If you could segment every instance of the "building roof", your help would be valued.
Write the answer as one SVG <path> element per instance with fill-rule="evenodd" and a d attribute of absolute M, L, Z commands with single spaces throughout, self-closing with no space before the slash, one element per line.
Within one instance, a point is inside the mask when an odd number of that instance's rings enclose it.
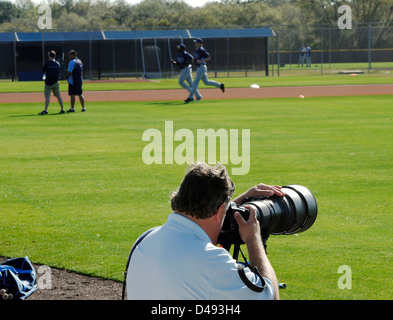
<path fill-rule="evenodd" d="M 62 41 L 78 41 L 101 40 L 134 40 L 151 39 L 174 38 L 182 39 L 193 38 L 200 38 L 204 39 L 211 38 L 221 38 L 270 37 L 274 37 L 275 35 L 274 31 L 270 28 L 246 28 L 242 29 L 190 29 L 160 30 L 116 31 L 89 31 L 67 32 L 50 31 L 40 32 L 26 32 L 4 33 L 0 33 L 0 42 L 12 42 L 15 40 L 19 42 Z"/>

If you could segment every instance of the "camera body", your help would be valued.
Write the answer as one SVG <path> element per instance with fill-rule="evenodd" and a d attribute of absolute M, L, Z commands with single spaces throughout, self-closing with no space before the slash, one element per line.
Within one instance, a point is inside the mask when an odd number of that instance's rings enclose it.
<path fill-rule="evenodd" d="M 234 217 L 234 212 L 239 212 L 246 221 L 249 217 L 249 210 L 242 205 L 238 206 L 235 202 L 231 202 L 228 209 L 227 208 L 226 216 L 224 220 L 222 228 L 218 239 L 218 243 L 222 244 L 225 248 L 225 244 L 233 245 L 239 245 L 244 243 L 241 238 L 239 232 L 239 228 L 237 223 Z"/>
<path fill-rule="evenodd" d="M 283 234 L 287 235 L 306 231 L 312 226 L 316 219 L 318 210 L 316 200 L 312 193 L 306 187 L 298 185 L 283 186 L 282 190 L 286 196 L 261 197 L 251 198 L 244 199 L 243 203 L 238 207 L 235 202 L 231 202 L 227 211 L 220 234 L 217 242 L 227 249 L 232 245 L 240 245 L 244 243 L 241 238 L 236 220 L 234 218 L 234 213 L 239 212 L 245 220 L 248 220 L 249 214 L 249 210 L 244 207 L 247 205 L 254 208 L 259 222 L 262 239 L 266 241 L 270 234 L 278 235 Z"/>

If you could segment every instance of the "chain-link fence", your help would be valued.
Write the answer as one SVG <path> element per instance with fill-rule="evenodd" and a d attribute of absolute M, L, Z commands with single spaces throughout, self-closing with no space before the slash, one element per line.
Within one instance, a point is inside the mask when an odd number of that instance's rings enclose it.
<path fill-rule="evenodd" d="M 286 26 L 272 26 L 277 36 L 270 40 L 269 58 L 271 75 L 306 74 L 357 73 L 389 73 L 393 66 L 393 26 L 387 26 L 381 23 L 359 24 L 349 29 L 341 29 L 336 25 L 308 25 Z"/>
<path fill-rule="evenodd" d="M 129 77 L 175 77 L 179 72 L 169 61 L 177 55 L 176 46 L 180 43 L 186 44 L 188 52 L 194 53 L 192 38 L 202 37 L 206 48 L 212 56 L 212 60 L 208 63 L 209 76 L 267 76 L 306 74 L 356 73 L 390 73 L 393 68 L 393 26 L 380 23 L 354 25 L 351 29 L 341 29 L 336 25 L 273 25 L 268 28 L 254 27 L 238 27 L 222 29 L 204 29 L 196 30 L 186 29 L 135 31 L 107 31 L 59 32 L 55 30 L 33 33 L 0 33 L 0 78 L 36 80 L 41 76 L 40 72 L 48 51 L 53 50 L 57 51 L 57 59 L 62 65 L 62 79 L 68 62 L 67 52 L 72 49 L 77 51 L 84 64 L 85 78 L 90 79 Z"/>

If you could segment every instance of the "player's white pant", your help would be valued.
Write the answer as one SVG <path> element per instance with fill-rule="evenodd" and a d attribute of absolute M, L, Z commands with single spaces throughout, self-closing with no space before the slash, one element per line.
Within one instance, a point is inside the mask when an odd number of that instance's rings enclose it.
<path fill-rule="evenodd" d="M 201 79 L 205 85 L 210 86 L 214 86 L 218 88 L 220 88 L 220 83 L 208 79 L 207 74 L 207 69 L 206 65 L 201 65 L 197 67 L 196 71 L 196 75 L 193 84 L 193 91 L 191 92 L 189 97 L 192 99 L 194 94 L 195 94 L 197 98 L 201 97 L 197 89 L 198 89 L 199 83 Z"/>
<path fill-rule="evenodd" d="M 309 58 L 307 55 L 306 60 L 306 65 L 307 67 L 311 67 L 311 55 Z"/>
<path fill-rule="evenodd" d="M 193 87 L 192 70 L 190 65 L 181 70 L 180 75 L 178 81 L 179 85 L 183 87 L 185 89 L 189 91 L 191 94 Z M 188 82 L 188 86 L 187 84 Z"/>

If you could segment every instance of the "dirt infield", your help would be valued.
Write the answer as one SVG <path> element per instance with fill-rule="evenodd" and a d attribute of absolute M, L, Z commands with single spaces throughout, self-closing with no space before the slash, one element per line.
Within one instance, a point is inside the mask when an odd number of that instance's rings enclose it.
<path fill-rule="evenodd" d="M 297 87 L 266 87 L 257 89 L 249 88 L 227 88 L 223 94 L 220 89 L 201 89 L 200 91 L 205 100 L 248 99 L 276 98 L 285 97 L 297 97 L 301 95 L 305 97 L 342 96 L 365 95 L 386 95 L 393 94 L 393 84 L 383 84 L 381 85 L 358 85 L 336 86 L 319 86 Z M 187 98 L 187 92 L 182 89 L 173 89 L 169 90 L 140 90 L 118 91 L 85 91 L 84 96 L 87 102 L 104 101 L 162 101 L 183 100 Z M 37 103 L 44 102 L 44 97 L 43 93 L 0 93 L 0 103 Z M 62 97 L 66 103 L 69 99 L 66 92 L 62 92 Z M 51 99 L 53 103 L 56 99 L 53 97 Z"/>
<path fill-rule="evenodd" d="M 121 300 L 122 294 L 122 283 L 117 281 L 109 280 L 88 276 L 65 270 L 50 268 L 50 278 L 51 281 L 49 289 L 49 284 L 45 283 L 44 289 L 40 289 L 40 286 L 31 296 L 26 299 L 31 300 Z M 37 274 L 38 284 L 40 284 L 39 280 L 41 275 L 39 272 L 40 265 L 33 264 L 35 270 Z M 8 259 L 0 256 L 0 264 Z M 49 278 L 48 274 L 46 274 L 47 279 Z"/>

